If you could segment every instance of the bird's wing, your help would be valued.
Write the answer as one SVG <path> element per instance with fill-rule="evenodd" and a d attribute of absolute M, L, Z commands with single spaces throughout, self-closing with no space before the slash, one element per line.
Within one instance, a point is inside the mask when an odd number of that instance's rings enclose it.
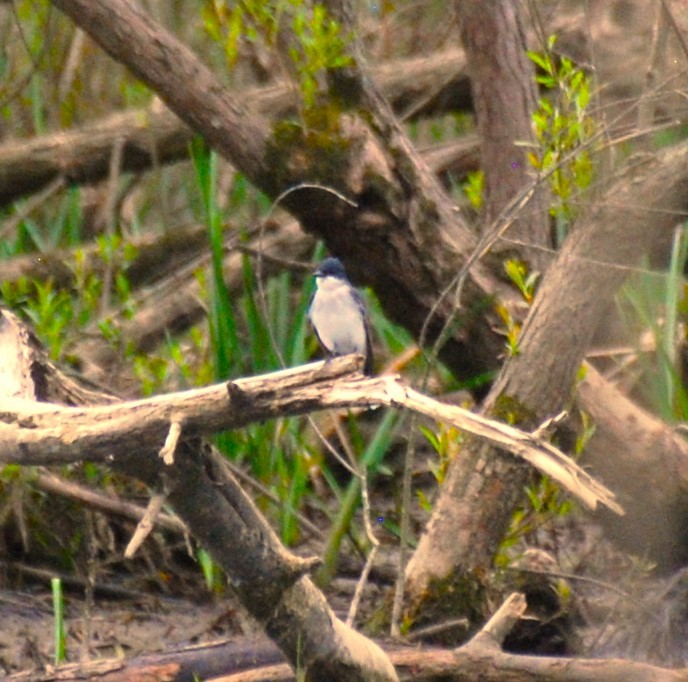
<path fill-rule="evenodd" d="M 356 289 L 352 287 L 352 292 L 353 298 L 358 307 L 361 312 L 365 328 L 366 346 L 364 369 L 364 374 L 369 376 L 373 374 L 373 355 L 371 339 L 372 335 L 368 312 L 364 299 L 360 292 Z"/>

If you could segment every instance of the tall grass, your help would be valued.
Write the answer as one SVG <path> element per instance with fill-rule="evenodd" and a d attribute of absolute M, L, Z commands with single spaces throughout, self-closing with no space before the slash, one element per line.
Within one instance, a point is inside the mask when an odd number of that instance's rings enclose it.
<path fill-rule="evenodd" d="M 640 323 L 641 333 L 651 333 L 654 349 L 650 354 L 641 350 L 638 354 L 643 374 L 640 388 L 649 404 L 667 421 L 688 420 L 688 396 L 681 377 L 678 349 L 685 341 L 686 332 L 679 325 L 680 317 L 685 319 L 688 308 L 683 272 L 688 252 L 688 237 L 686 224 L 675 231 L 668 273 L 658 273 L 648 270 L 641 271 L 624 286 L 620 300 L 629 327 L 637 327 Z"/>

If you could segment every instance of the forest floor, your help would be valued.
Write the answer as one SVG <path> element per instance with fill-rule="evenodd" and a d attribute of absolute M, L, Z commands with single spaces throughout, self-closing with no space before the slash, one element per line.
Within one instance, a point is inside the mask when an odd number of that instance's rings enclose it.
<path fill-rule="evenodd" d="M 671 666 L 686 665 L 685 643 L 688 631 L 686 575 L 658 579 L 638 560 L 629 562 L 628 556 L 615 550 L 589 518 L 575 512 L 557 519 L 531 537 L 534 542 L 525 555 L 536 560 L 533 573 L 521 572 L 522 557 L 495 578 L 495 604 L 512 590 L 526 591 L 533 620 L 514 630 L 505 647 L 523 653 L 626 657 Z M 221 641 L 254 639 L 262 647 L 266 640 L 220 579 L 214 595 L 206 588 L 199 565 L 188 556 L 185 543 L 154 535 L 142 549 L 143 556 L 125 565 L 120 552 L 99 555 L 90 598 L 87 579 L 63 575 L 67 661 L 74 663 L 102 659 L 128 659 Z M 0 601 L 0 676 L 54 666 L 54 619 L 50 582 L 51 572 L 10 560 L 5 564 Z M 383 544 L 380 558 L 367 584 L 356 621 L 363 630 L 382 613 L 391 610 L 395 567 L 395 542 Z M 350 550 L 344 549 L 340 570 L 325 594 L 336 615 L 345 618 L 355 590 L 362 563 Z M 320 552 L 317 542 L 309 541 L 296 551 L 306 555 Z M 455 644 L 469 634 L 464 632 L 446 633 Z M 566 579 L 566 574 L 575 572 L 579 579 Z M 382 625 L 377 631 L 384 633 L 389 627 Z M 448 643 L 445 637 L 433 643 Z M 548 612 L 553 597 L 554 610 Z"/>

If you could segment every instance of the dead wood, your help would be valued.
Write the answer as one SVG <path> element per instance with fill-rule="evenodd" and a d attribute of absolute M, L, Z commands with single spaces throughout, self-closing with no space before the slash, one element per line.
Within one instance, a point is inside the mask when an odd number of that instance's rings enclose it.
<path fill-rule="evenodd" d="M 676 221 L 688 213 L 688 165 L 685 144 L 656 155 L 633 159 L 623 173 L 611 184 L 602 200 L 593 205 L 566 241 L 558 257 L 547 272 L 523 326 L 517 354 L 508 359 L 485 404 L 489 414 L 507 416 L 524 425 L 536 423 L 562 409 L 573 392 L 575 378 L 593 334 L 611 304 L 613 296 L 627 274 L 627 268 L 636 264 L 657 233 L 673 230 Z M 469 448 L 450 465 L 431 520 L 408 567 L 408 580 L 412 603 L 426 599 L 432 584 L 451 579 L 467 580 L 479 596 L 482 586 L 478 575 L 488 569 L 529 476 L 524 468 L 481 445 Z M 628 504 L 644 508 L 643 501 L 627 499 Z M 654 230 L 647 230 L 648 219 L 653 221 Z"/>
<path fill-rule="evenodd" d="M 519 682 L 524 679 L 548 682 L 589 682 L 625 680 L 636 682 L 688 680 L 688 669 L 672 670 L 641 663 L 617 659 L 591 659 L 516 655 L 506 652 L 501 648 L 506 636 L 517 622 L 526 612 L 526 601 L 524 595 L 515 592 L 509 597 L 481 630 L 466 644 L 452 651 L 409 651 L 397 652 L 391 656 L 402 679 L 432 680 L 446 677 L 450 679 Z"/>
<path fill-rule="evenodd" d="M 143 518 L 145 511 L 142 507 L 115 496 L 97 491 L 88 487 L 60 477 L 47 470 L 38 470 L 33 481 L 38 488 L 48 493 L 64 496 L 101 511 L 139 521 Z M 156 517 L 156 522 L 159 527 L 178 533 L 184 533 L 188 532 L 184 524 L 176 517 L 162 512 Z"/>
<path fill-rule="evenodd" d="M 204 226 L 177 227 L 161 235 L 141 235 L 127 242 L 123 251 L 133 251 L 134 256 L 125 264 L 117 253 L 112 264 L 115 268 L 125 267 L 127 277 L 133 289 L 150 286 L 146 292 L 135 297 L 135 314 L 130 319 L 113 310 L 112 321 L 116 324 L 121 345 L 137 352 L 149 352 L 164 339 L 166 334 L 184 331 L 206 316 L 200 286 L 193 272 L 207 261 L 207 232 Z M 261 275 L 270 277 L 284 261 L 306 261 L 312 251 L 314 241 L 293 222 L 268 223 L 249 243 L 239 247 L 239 239 L 231 236 L 226 241 L 226 247 L 230 252 L 236 247 L 255 256 L 261 253 Z M 74 251 L 56 250 L 48 253 L 18 255 L 3 262 L 3 282 L 16 284 L 23 278 L 35 281 L 52 281 L 56 287 L 74 287 L 76 273 L 66 264 L 75 262 Z M 430 147 L 421 152 L 424 159 L 436 174 L 464 175 L 478 166 L 479 156 L 478 139 L 473 135 L 460 142 Z M 94 328 L 93 333 L 88 332 L 68 350 L 80 371 L 93 380 L 103 380 L 113 359 L 112 349 Z M 82 257 L 80 268 L 85 276 L 102 276 L 106 266 L 98 245 L 88 245 L 81 249 Z M 229 252 L 223 263 L 226 286 L 231 293 L 238 292 L 245 283 L 239 266 L 241 255 Z"/>
<path fill-rule="evenodd" d="M 145 437 L 147 427 L 136 418 L 125 427 L 107 446 L 113 456 L 105 458 L 113 469 L 139 479 L 156 491 L 163 492 L 192 534 L 225 570 L 239 599 L 293 664 L 302 667 L 312 679 L 395 680 L 396 676 L 388 660 L 376 645 L 337 619 L 321 594 L 306 575 L 318 561 L 293 555 L 284 548 L 274 532 L 235 479 L 221 455 L 203 443 L 192 428 L 179 439 L 172 462 L 165 464 L 159 455 L 171 425 L 182 420 L 171 412 L 158 443 Z M 116 404 L 112 396 L 97 392 L 64 375 L 45 355 L 22 324 L 10 313 L 2 312 L 0 345 L 10 370 L 3 385 L 6 400 L 33 407 L 46 429 L 48 452 L 69 451 L 79 447 L 67 432 L 61 446 L 54 430 L 65 427 L 46 415 L 54 410 L 75 409 L 75 413 L 112 407 Z M 110 427 L 95 420 L 87 430 L 84 456 L 90 459 L 88 440 L 93 446 Z M 325 381 L 347 367 L 358 368 L 356 358 L 320 371 Z M 243 406 L 242 389 L 232 389 L 230 403 Z M 59 407 L 65 404 L 103 405 L 103 407 Z M 58 404 L 36 403 L 48 396 Z M 291 383 L 288 376 L 282 390 L 289 392 Z M 306 404 L 314 398 L 305 395 L 300 398 Z M 221 391 L 229 398 L 229 384 Z M 134 410 L 145 409 L 141 403 Z M 124 424 L 120 417 L 114 423 Z"/>
<path fill-rule="evenodd" d="M 306 575 L 316 562 L 293 555 L 284 548 L 215 450 L 202 446 L 198 436 L 279 415 L 297 414 L 323 408 L 378 404 L 409 407 L 437 419 L 457 424 L 509 447 L 568 486 L 594 507 L 599 500 L 617 509 L 612 494 L 596 484 L 572 462 L 546 444 L 527 434 L 518 434 L 506 425 L 492 424 L 458 407 L 440 404 L 403 385 L 397 377 L 370 379 L 350 374 L 360 370 L 361 358 L 346 358 L 186 392 L 120 404 L 104 394 L 105 406 L 67 407 L 35 401 L 45 387 L 32 386 L 32 376 L 50 377 L 60 373 L 30 341 L 30 335 L 11 313 L 2 312 L 2 347 L 17 355 L 6 385 L 7 397 L 1 398 L 0 447 L 5 462 L 42 464 L 82 460 L 103 461 L 163 492 L 193 534 L 225 569 L 239 598 L 293 663 L 307 669 L 314 679 L 395 679 L 394 672 L 374 644 L 338 621 Z M 172 441 L 167 433 L 177 425 L 177 437 Z M 73 403 L 73 390 L 65 397 Z M 62 383 L 51 390 L 60 392 Z"/>
<path fill-rule="evenodd" d="M 610 538 L 620 546 L 640 556 L 650 557 L 662 571 L 671 571 L 688 564 L 688 546 L 683 541 L 688 513 L 688 441 L 680 431 L 641 408 L 607 381 L 592 366 L 586 366 L 585 379 L 578 385 L 577 398 L 580 408 L 592 418 L 596 428 L 585 450 L 584 460 L 622 499 L 627 515 L 621 523 L 603 513 L 601 519 Z"/>
<path fill-rule="evenodd" d="M 207 680 L 234 671 L 244 670 L 284 661 L 284 656 L 268 638 L 255 639 L 237 638 L 155 654 L 144 655 L 128 659 L 110 659 L 63 665 L 52 670 L 19 672 L 8 676 L 7 682 L 66 682 L 70 680 L 96 679 L 102 682 L 127 682 L 134 679 L 144 679 L 167 680 L 171 682 L 192 682 L 197 679 Z"/>
<path fill-rule="evenodd" d="M 62 177 L 66 184 L 94 183 L 107 178 L 112 151 L 116 144 L 122 144 L 121 172 L 140 172 L 188 158 L 193 131 L 158 101 L 144 109 L 120 112 L 83 127 L 36 137 L 29 140 L 12 140 L 0 145 L 0 206 L 6 205 L 27 194 L 34 193 Z M 470 105 L 464 55 L 461 50 L 451 50 L 427 57 L 396 60 L 375 68 L 372 74 L 388 99 L 400 112 L 414 106 L 414 115 L 433 112 L 440 105 L 457 110 L 468 109 Z M 267 87 L 256 87 L 242 93 L 242 98 L 263 114 L 281 118 L 294 111 L 296 97 L 292 86 L 282 83 Z"/>
<path fill-rule="evenodd" d="M 601 502 L 619 514 L 624 514 L 610 491 L 599 485 L 568 458 L 535 434 L 522 433 L 505 424 L 489 421 L 460 407 L 441 403 L 414 390 L 398 376 L 371 378 L 350 375 L 359 368 L 356 356 L 328 361 L 207 387 L 140 400 L 87 407 L 64 407 L 35 402 L 34 396 L 15 395 L 10 391 L 0 399 L 0 450 L 3 462 L 24 465 L 52 465 L 87 460 L 113 463 L 132 457 L 132 438 L 143 452 L 156 452 L 166 467 L 172 467 L 182 438 L 197 438 L 272 418 L 296 415 L 327 409 L 382 406 L 410 409 L 435 421 L 443 421 L 506 449 L 554 479 L 591 509 Z M 22 334 L 23 326 L 11 313 L 0 311 L 5 329 L 0 341 L 11 348 L 6 338 Z M 16 346 L 27 346 L 20 335 Z M 24 376 L 21 365 L 16 375 Z M 23 356 L 19 365 L 28 364 Z"/>

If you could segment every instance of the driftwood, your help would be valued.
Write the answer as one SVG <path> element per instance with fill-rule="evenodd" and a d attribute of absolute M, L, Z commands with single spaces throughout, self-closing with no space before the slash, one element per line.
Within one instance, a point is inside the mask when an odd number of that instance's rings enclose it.
<path fill-rule="evenodd" d="M 82 460 L 103 461 L 162 490 L 183 520 L 227 572 L 239 597 L 293 663 L 308 669 L 310 675 L 338 679 L 395 679 L 394 673 L 375 645 L 337 621 L 306 574 L 317 562 L 293 556 L 285 550 L 214 451 L 199 446 L 198 436 L 272 417 L 337 407 L 382 405 L 411 408 L 430 417 L 463 426 L 479 437 L 497 441 L 556 478 L 593 508 L 600 500 L 621 513 L 611 494 L 555 449 L 530 434 L 521 434 L 506 425 L 492 423 L 455 406 L 440 404 L 404 385 L 398 377 L 364 378 L 359 372 L 362 358 L 345 358 L 185 392 L 125 403 L 116 402 L 104 394 L 103 405 L 94 405 L 96 393 L 85 390 L 92 407 L 65 407 L 34 400 L 48 393 L 44 383 L 60 373 L 33 344 L 30 333 L 10 312 L 1 312 L 0 341 L 5 370 L 3 389 L 7 396 L 0 399 L 0 447 L 4 462 L 22 464 L 55 464 Z M 72 390 L 66 397 L 74 404 L 79 396 Z"/>
<path fill-rule="evenodd" d="M 169 419 L 159 442 L 151 446 L 138 425 L 130 421 L 126 429 L 119 432 L 121 447 L 109 448 L 112 456 L 104 458 L 112 468 L 147 483 L 156 493 L 163 493 L 195 538 L 202 543 L 229 576 L 236 595 L 294 665 L 305 669 L 313 679 L 395 680 L 396 676 L 390 663 L 376 645 L 337 619 L 306 574 L 318 563 L 318 559 L 298 557 L 287 551 L 232 475 L 223 458 L 212 448 L 203 444 L 193 429 L 182 434 L 173 442 L 167 436 L 180 421 L 175 414 L 168 414 Z M 117 407 L 113 396 L 96 391 L 65 375 L 49 361 L 26 328 L 11 313 L 3 312 L 0 318 L 0 346 L 3 404 L 15 403 L 21 409 L 31 408 L 47 430 L 46 453 L 66 453 L 79 447 L 67 431 L 56 438 L 54 429 L 63 430 L 53 410 L 84 412 Z M 88 440 L 93 444 L 113 425 L 121 421 L 121 415 L 102 430 L 95 419 L 87 429 L 90 433 L 82 443 L 88 449 L 80 454 L 90 459 Z M 47 399 L 66 405 L 90 405 L 94 407 L 62 407 L 38 401 Z M 355 361 L 348 369 L 357 368 Z"/>
<path fill-rule="evenodd" d="M 165 680 L 169 682 L 191 682 L 195 679 L 207 680 L 229 672 L 250 669 L 285 661 L 284 657 L 268 638 L 251 639 L 238 638 L 157 654 L 150 654 L 128 659 L 108 659 L 62 665 L 52 670 L 19 672 L 9 676 L 6 682 L 44 682 L 91 679 L 97 679 L 103 682 L 123 682 L 134 679 L 146 679 Z"/>
<path fill-rule="evenodd" d="M 623 514 L 611 491 L 598 484 L 570 459 L 535 434 L 522 433 L 506 424 L 488 420 L 460 407 L 441 403 L 417 392 L 396 376 L 369 378 L 350 375 L 357 363 L 345 358 L 281 371 L 259 377 L 240 379 L 213 386 L 139 400 L 92 407 L 65 407 L 37 402 L 9 389 L 8 397 L 0 398 L 0 450 L 4 463 L 46 466 L 88 460 L 112 464 L 131 455 L 133 441 L 143 452 L 157 452 L 167 466 L 173 464 L 176 448 L 181 438 L 194 438 L 272 418 L 302 414 L 325 409 L 386 406 L 413 410 L 435 421 L 443 421 L 508 450 L 548 475 L 593 510 L 601 502 L 619 514 Z M 0 312 L 0 348 L 22 347 L 21 341 L 13 345 L 11 340 L 23 331 L 23 326 L 10 312 Z"/>

